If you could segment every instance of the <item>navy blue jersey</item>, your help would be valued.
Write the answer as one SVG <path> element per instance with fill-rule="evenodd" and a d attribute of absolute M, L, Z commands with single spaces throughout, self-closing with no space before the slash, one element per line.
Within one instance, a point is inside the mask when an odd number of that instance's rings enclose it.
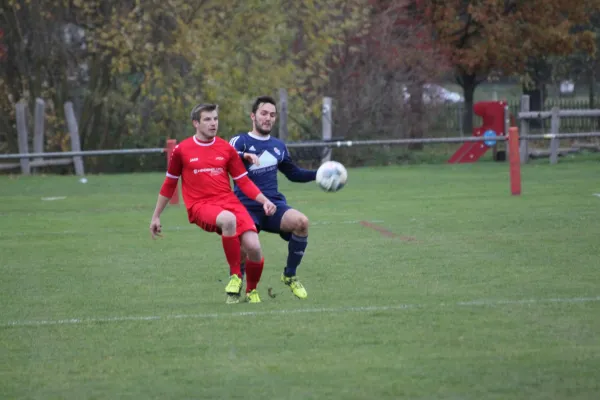
<path fill-rule="evenodd" d="M 249 177 L 267 198 L 273 202 L 286 202 L 285 196 L 279 192 L 277 176 L 278 170 L 282 172 L 291 182 L 307 182 L 314 181 L 316 177 L 316 171 L 303 169 L 294 164 L 290 155 L 284 142 L 277 138 L 269 136 L 263 137 L 250 133 L 246 133 L 233 137 L 229 142 L 237 151 L 241 158 L 244 153 L 252 153 L 257 155 L 260 161 L 260 165 L 252 165 L 243 159 L 244 164 L 248 172 Z M 241 192 L 237 185 L 234 185 L 234 192 L 244 205 L 248 207 L 252 207 L 261 206 L 255 201 L 250 199 Z"/>

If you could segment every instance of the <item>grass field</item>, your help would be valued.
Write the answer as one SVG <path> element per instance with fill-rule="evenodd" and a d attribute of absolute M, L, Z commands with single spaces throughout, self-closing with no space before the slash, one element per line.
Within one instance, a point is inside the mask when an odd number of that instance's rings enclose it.
<path fill-rule="evenodd" d="M 219 237 L 190 226 L 183 207 L 170 206 L 162 219 L 165 237 L 152 242 L 147 229 L 163 174 L 90 176 L 87 185 L 70 176 L 0 177 L 0 302 L 0 399 L 472 399 L 600 399 L 600 196 L 600 163 L 592 161 L 531 164 L 523 168 L 523 196 L 510 197 L 507 165 L 494 163 L 351 169 L 348 187 L 336 194 L 321 193 L 313 184 L 280 183 L 291 203 L 311 217 L 310 244 L 299 273 L 309 292 L 309 300 L 299 301 L 278 281 L 288 249 L 277 235 L 260 234 L 267 262 L 260 287 L 262 304 L 225 305 L 224 288 L 227 272 Z M 267 296 L 269 286 L 278 296 Z"/>

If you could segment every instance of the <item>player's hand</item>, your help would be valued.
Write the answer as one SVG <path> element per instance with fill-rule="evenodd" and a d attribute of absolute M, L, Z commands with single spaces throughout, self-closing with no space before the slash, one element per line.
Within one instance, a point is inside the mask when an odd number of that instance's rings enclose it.
<path fill-rule="evenodd" d="M 263 204 L 263 208 L 267 216 L 271 216 L 276 212 L 277 208 L 277 206 L 270 201 L 268 200 Z"/>
<path fill-rule="evenodd" d="M 152 239 L 156 239 L 156 237 L 162 237 L 162 227 L 159 218 L 153 218 L 151 221 L 150 227 L 150 231 Z"/>
<path fill-rule="evenodd" d="M 258 156 L 254 154 L 250 153 L 244 153 L 243 158 L 248 162 L 255 165 L 259 165 L 260 163 Z"/>

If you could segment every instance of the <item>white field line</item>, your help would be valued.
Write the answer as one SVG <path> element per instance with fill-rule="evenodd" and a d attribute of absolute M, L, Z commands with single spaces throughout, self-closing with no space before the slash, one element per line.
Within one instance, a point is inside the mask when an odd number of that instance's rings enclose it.
<path fill-rule="evenodd" d="M 594 193 L 593 195 L 597 197 L 600 197 L 600 193 Z"/>
<path fill-rule="evenodd" d="M 284 315 L 319 313 L 344 314 L 349 313 L 390 312 L 407 310 L 433 308 L 437 305 L 413 304 L 398 304 L 400 305 L 376 306 L 364 306 L 329 308 L 313 308 L 287 309 L 267 311 L 249 311 L 191 314 L 177 314 L 158 316 L 133 316 L 111 317 L 90 317 L 49 320 L 21 320 L 4 322 L 0 323 L 0 328 L 58 325 L 67 325 L 124 322 L 131 321 L 137 322 L 148 321 L 183 319 L 215 319 L 241 317 Z M 487 307 L 515 305 L 566 304 L 600 302 L 600 296 L 595 297 L 559 298 L 537 299 L 495 300 L 476 300 L 451 303 L 442 303 L 437 306 L 442 307 Z"/>
<path fill-rule="evenodd" d="M 51 235 L 69 235 L 80 234 L 85 235 L 101 233 L 132 233 L 136 232 L 147 233 L 147 226 L 141 226 L 140 229 L 120 228 L 95 228 L 88 230 L 73 230 L 51 231 L 40 230 L 33 232 L 12 232 L 0 233 L 0 237 L 5 236 L 28 236 Z M 348 220 L 344 221 L 321 221 L 311 222 L 310 226 L 338 225 L 339 224 L 359 224 L 362 220 Z M 184 226 L 165 226 L 163 229 L 164 232 L 174 231 L 191 230 L 200 229 L 196 226 L 191 224 Z M 369 220 L 370 223 L 382 223 L 385 221 L 379 220 Z"/>
<path fill-rule="evenodd" d="M 53 197 L 42 197 L 41 200 L 44 201 L 50 201 L 63 200 L 67 198 L 66 196 L 57 196 Z"/>

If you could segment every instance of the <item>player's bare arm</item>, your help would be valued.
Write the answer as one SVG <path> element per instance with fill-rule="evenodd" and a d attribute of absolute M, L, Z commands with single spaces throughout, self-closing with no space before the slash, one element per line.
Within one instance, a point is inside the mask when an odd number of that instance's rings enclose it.
<path fill-rule="evenodd" d="M 150 231 L 152 239 L 154 239 L 158 236 L 162 236 L 162 227 L 160 221 L 160 216 L 176 191 L 178 181 L 182 171 L 182 165 L 179 146 L 177 146 L 173 152 L 170 159 L 166 176 L 159 192 L 155 208 L 150 225 Z"/>
<path fill-rule="evenodd" d="M 160 216 L 163 211 L 169 202 L 170 198 L 159 194 L 154 212 L 151 219 L 150 227 L 150 231 L 152 239 L 162 236 L 162 227 L 160 221 Z"/>

